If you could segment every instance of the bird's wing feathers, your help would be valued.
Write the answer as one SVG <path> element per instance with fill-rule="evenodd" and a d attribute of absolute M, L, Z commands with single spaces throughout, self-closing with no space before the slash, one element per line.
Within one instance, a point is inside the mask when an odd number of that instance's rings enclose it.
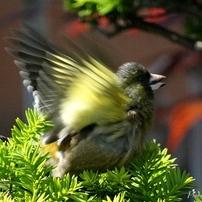
<path fill-rule="evenodd" d="M 15 64 L 21 68 L 21 75 L 24 79 L 24 83 L 29 90 L 33 91 L 34 96 L 38 99 L 38 106 L 47 112 L 54 122 L 54 117 L 61 121 L 50 135 L 57 136 L 55 133 L 60 131 L 65 126 L 68 133 L 73 132 L 77 132 L 83 128 L 91 124 L 104 124 L 115 121 L 120 121 L 124 119 L 126 114 L 125 107 L 129 99 L 118 87 L 118 77 L 103 65 L 93 58 L 80 50 L 76 45 L 72 44 L 76 50 L 76 54 L 67 55 L 62 51 L 50 43 L 29 27 L 26 24 L 24 29 L 15 32 L 18 37 L 23 37 L 23 40 L 14 38 L 8 38 L 6 39 L 19 48 L 19 50 L 6 49 L 7 51 L 19 59 L 21 61 L 15 61 Z M 56 139 L 59 137 L 55 137 L 51 141 Z"/>
<path fill-rule="evenodd" d="M 76 132 L 80 130 L 84 127 L 93 123 L 99 124 L 103 124 L 112 121 L 112 122 L 117 121 L 123 120 L 125 117 L 125 105 L 128 99 L 118 87 L 117 85 L 118 79 L 113 73 L 95 60 L 89 56 L 89 60 L 84 60 L 80 63 L 78 63 L 71 58 L 58 56 L 58 55 L 51 54 L 52 58 L 51 60 L 51 64 L 46 63 L 46 70 L 48 73 L 48 68 L 54 71 L 51 73 L 53 81 L 63 89 L 64 95 L 60 103 L 60 114 L 65 126 L 69 126 L 68 130 L 73 130 L 71 131 Z"/>

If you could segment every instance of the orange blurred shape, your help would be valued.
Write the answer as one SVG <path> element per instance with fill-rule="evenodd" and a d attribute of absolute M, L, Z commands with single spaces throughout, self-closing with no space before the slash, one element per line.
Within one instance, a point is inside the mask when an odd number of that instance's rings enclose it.
<path fill-rule="evenodd" d="M 181 142 L 193 125 L 201 118 L 202 118 L 202 100 L 198 100 L 198 101 L 189 102 L 185 102 L 173 108 L 169 117 L 169 126 L 170 130 L 167 145 L 167 146 L 171 153 L 172 152 L 176 151 L 176 150 Z"/>
<path fill-rule="evenodd" d="M 76 21 L 74 22 L 73 22 L 69 24 L 68 23 L 68 27 L 67 25 L 64 30 L 65 34 L 72 38 L 79 36 L 80 34 L 88 30 L 89 30 L 89 25 L 87 25 L 87 24 Z"/>
<path fill-rule="evenodd" d="M 150 8 L 149 8 L 147 12 L 148 12 L 148 16 L 150 17 L 146 17 L 145 20 L 145 21 L 153 23 L 157 22 L 161 22 L 167 19 L 167 16 L 164 14 L 166 14 L 166 10 L 164 8 L 160 8 L 152 7 Z"/>

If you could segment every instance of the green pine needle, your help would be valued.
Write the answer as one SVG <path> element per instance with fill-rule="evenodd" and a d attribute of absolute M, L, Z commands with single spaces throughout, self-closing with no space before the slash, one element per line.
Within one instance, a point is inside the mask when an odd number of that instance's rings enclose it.
<path fill-rule="evenodd" d="M 27 109 L 26 113 L 27 123 L 25 123 L 18 118 L 16 120 L 16 125 L 12 130 L 12 136 L 7 143 L 0 141 L 0 201 L 5 202 L 24 201 L 37 202 L 48 201 L 46 202 L 58 201 L 101 202 L 110 202 L 149 201 L 153 202 L 181 201 L 181 196 L 185 194 L 188 196 L 190 192 L 194 188 L 193 179 L 189 174 L 180 170 L 174 162 L 176 161 L 167 153 L 167 149 L 161 150 L 159 145 L 154 141 L 145 143 L 142 153 L 138 156 L 128 165 L 119 169 L 115 168 L 114 170 L 103 173 L 94 172 L 88 169 L 78 176 L 71 176 L 68 174 L 61 179 L 50 176 L 50 171 L 55 167 L 51 166 L 45 167 L 45 163 L 49 158 L 48 154 L 41 154 L 39 145 L 40 137 L 45 131 L 49 130 L 53 126 L 50 122 L 46 120 L 46 116 L 38 114 L 36 110 Z M 198 194 L 197 196 L 193 194 L 189 197 L 192 197 L 198 202 L 202 197 Z"/>

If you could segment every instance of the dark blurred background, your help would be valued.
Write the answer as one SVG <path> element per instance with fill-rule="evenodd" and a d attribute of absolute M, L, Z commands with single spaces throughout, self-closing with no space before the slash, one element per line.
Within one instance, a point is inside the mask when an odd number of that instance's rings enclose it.
<path fill-rule="evenodd" d="M 153 129 L 147 138 L 150 139 L 155 139 L 161 144 L 162 148 L 168 147 L 169 151 L 173 157 L 177 157 L 177 161 L 182 169 L 187 170 L 195 179 L 200 191 L 202 191 L 202 110 L 202 101 L 201 97 L 202 89 L 202 53 L 188 49 L 180 45 L 174 43 L 161 36 L 135 29 L 122 32 L 107 40 L 102 34 L 92 30 L 87 26 L 80 23 L 76 14 L 68 13 L 64 11 L 62 1 L 54 0 L 23 1 L 17 0 L 8 1 L 6 0 L 0 0 L 0 58 L 1 62 L 0 73 L 0 135 L 11 136 L 11 129 L 15 123 L 17 117 L 24 119 L 24 110 L 32 106 L 32 98 L 26 91 L 23 86 L 19 74 L 19 69 L 14 65 L 12 56 L 5 52 L 4 47 L 9 46 L 2 38 L 6 36 L 11 36 L 11 28 L 19 28 L 19 21 L 24 21 L 30 24 L 45 35 L 56 44 L 64 48 L 65 46 L 62 35 L 67 35 L 76 40 L 79 40 L 80 35 L 84 32 L 98 43 L 103 44 L 108 51 L 108 57 L 114 70 L 123 63 L 129 61 L 134 61 L 143 64 L 150 72 L 167 75 L 166 81 L 167 85 L 155 92 L 155 105 L 156 115 L 155 124 Z M 183 16 L 174 15 L 168 18 L 161 19 L 160 23 L 169 28 L 183 34 Z M 89 46 L 87 49 L 94 48 Z M 83 42 L 85 46 L 89 45 Z"/>

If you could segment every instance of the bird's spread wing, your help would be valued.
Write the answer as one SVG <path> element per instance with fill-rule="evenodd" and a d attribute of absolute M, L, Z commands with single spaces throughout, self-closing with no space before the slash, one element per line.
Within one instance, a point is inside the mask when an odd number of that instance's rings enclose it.
<path fill-rule="evenodd" d="M 106 124 L 112 122 L 121 121 L 125 119 L 126 113 L 126 104 L 130 99 L 118 88 L 118 77 L 112 72 L 99 62 L 90 56 L 84 53 L 74 44 L 68 40 L 71 45 L 77 50 L 76 54 L 66 54 L 46 40 L 28 26 L 24 24 L 24 28 L 14 32 L 21 39 L 13 38 L 7 38 L 7 40 L 19 48 L 19 50 L 5 49 L 10 53 L 18 58 L 18 61 L 15 61 L 16 65 L 20 67 L 24 85 L 31 91 L 37 100 L 36 101 L 39 108 L 49 115 L 50 118 L 56 126 L 46 137 L 45 143 L 48 143 L 56 140 L 64 136 L 64 134 L 75 133 L 92 124 Z M 62 129 L 66 132 L 61 134 Z"/>

